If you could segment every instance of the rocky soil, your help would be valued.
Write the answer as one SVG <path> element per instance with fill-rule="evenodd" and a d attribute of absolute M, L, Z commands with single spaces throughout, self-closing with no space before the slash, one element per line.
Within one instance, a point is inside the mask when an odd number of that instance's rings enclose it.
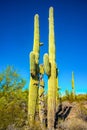
<path fill-rule="evenodd" d="M 87 130 L 87 101 L 81 102 L 75 102 L 71 103 L 67 101 L 64 102 L 58 106 L 57 112 L 55 118 L 56 122 L 55 123 L 55 130 Z M 7 130 L 41 130 L 40 125 L 39 123 L 38 125 L 33 127 L 34 128 L 29 128 L 29 127 L 26 123 L 23 127 L 17 128 L 16 129 L 15 125 L 12 125 L 8 126 Z M 46 130 L 48 129 L 43 129 Z"/>
<path fill-rule="evenodd" d="M 57 130 L 87 130 L 87 101 L 83 102 L 79 102 L 81 103 L 73 102 L 74 103 L 64 102 L 63 105 L 64 107 L 67 106 L 71 108 L 69 112 L 65 118 L 66 119 L 62 119 L 60 118 L 58 122 L 58 125 L 57 128 L 58 126 Z"/>

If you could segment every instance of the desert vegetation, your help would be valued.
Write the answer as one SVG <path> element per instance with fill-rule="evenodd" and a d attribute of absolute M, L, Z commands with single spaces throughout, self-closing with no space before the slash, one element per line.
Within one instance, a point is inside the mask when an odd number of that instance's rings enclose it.
<path fill-rule="evenodd" d="M 24 122 L 23 118 L 27 119 L 27 101 L 28 91 L 26 90 L 22 90 L 25 85 L 26 81 L 22 78 L 21 77 L 12 66 L 8 66 L 5 70 L 0 73 L 0 130 L 4 130 L 10 125 L 14 125 L 14 124 L 19 127 Z"/>
<path fill-rule="evenodd" d="M 27 88 L 27 90 L 23 90 L 24 85 L 25 87 L 26 82 L 17 72 L 12 66 L 8 66 L 5 70 L 0 73 L 0 130 L 41 130 L 44 126 L 44 130 L 48 129 L 47 128 L 47 106 L 47 102 L 48 98 L 47 94 L 43 94 L 45 95 L 43 96 L 39 94 L 38 97 L 38 102 L 35 114 L 35 118 L 36 117 L 33 125 L 31 126 L 29 125 L 28 118 L 28 95 L 29 93 Z M 76 99 L 72 99 L 71 93 L 66 93 L 63 97 L 59 98 L 58 97 L 57 107 L 55 115 L 55 124 L 54 122 L 55 129 L 66 130 L 71 130 L 75 129 L 80 130 L 86 130 L 87 128 L 87 124 L 86 126 L 87 120 L 87 94 L 82 94 L 76 95 Z M 39 93 L 43 92 L 43 90 L 44 89 L 40 88 L 41 89 Z M 38 112 L 43 112 L 42 115 Z M 41 102 L 42 106 L 40 106 L 40 104 Z M 39 99 L 40 97 L 40 101 Z M 39 109 L 39 105 L 40 107 Z"/>
<path fill-rule="evenodd" d="M 58 69 L 56 61 L 56 56 L 54 26 L 54 16 L 53 7 L 50 7 L 49 12 L 49 49 L 48 53 L 44 54 L 43 59 L 43 63 L 41 64 L 39 63 L 40 51 L 40 46 L 44 44 L 40 44 L 39 25 L 39 15 L 37 14 L 35 15 L 34 20 L 34 42 L 32 51 L 31 51 L 29 56 L 30 60 L 30 74 L 29 89 L 24 89 L 25 83 L 26 85 L 26 80 L 21 77 L 16 70 L 12 66 L 8 66 L 5 70 L 0 73 L 0 130 L 58 130 L 72 130 L 76 129 L 77 130 L 87 130 L 87 94 L 82 94 L 76 95 L 75 91 L 74 76 L 74 72 L 72 72 L 71 86 L 72 90 L 70 93 L 67 89 L 65 92 L 65 95 L 61 96 L 59 92 L 59 90 L 61 91 L 58 84 Z M 45 92 L 45 82 L 43 78 L 44 74 L 46 74 L 48 78 L 48 90 L 46 94 Z"/>

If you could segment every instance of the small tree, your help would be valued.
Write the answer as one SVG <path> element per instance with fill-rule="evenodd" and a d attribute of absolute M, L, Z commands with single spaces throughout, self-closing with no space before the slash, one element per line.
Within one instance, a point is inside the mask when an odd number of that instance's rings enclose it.
<path fill-rule="evenodd" d="M 0 74 L 0 129 L 5 129 L 10 125 L 14 124 L 18 126 L 22 125 L 23 121 L 25 121 L 27 118 L 27 111 L 26 113 L 27 109 L 26 109 L 27 107 L 27 98 L 28 93 L 27 91 L 23 91 L 22 89 L 25 85 L 26 81 L 22 78 L 21 77 L 14 68 L 15 67 L 9 66 L 1 73 Z"/>

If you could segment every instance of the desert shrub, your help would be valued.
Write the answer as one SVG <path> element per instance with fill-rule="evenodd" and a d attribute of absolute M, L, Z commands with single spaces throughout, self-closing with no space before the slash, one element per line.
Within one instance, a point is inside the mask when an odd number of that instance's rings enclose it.
<path fill-rule="evenodd" d="M 83 101 L 87 101 L 87 94 L 78 94 L 80 95 L 76 95 L 76 101 L 79 102 Z"/>
<path fill-rule="evenodd" d="M 86 108 L 82 105 L 80 105 L 80 112 L 78 113 L 78 117 L 85 121 L 87 121 L 87 108 Z"/>
<path fill-rule="evenodd" d="M 24 124 L 27 119 L 27 108 L 28 92 L 27 90 L 25 91 L 22 90 L 25 85 L 25 80 L 22 78 L 21 77 L 14 69 L 14 68 L 9 66 L 9 67 L 5 68 L 7 69 L 3 71 L 0 75 L 0 130 L 5 130 L 8 126 L 12 126 L 13 128 L 13 124 L 16 126 L 20 127 L 24 125 Z"/>
<path fill-rule="evenodd" d="M 65 94 L 62 98 L 62 101 L 66 101 L 66 100 L 70 102 L 72 102 L 76 100 L 76 96 L 75 95 L 75 99 L 73 93 L 68 91 L 69 90 L 65 90 Z"/>
<path fill-rule="evenodd" d="M 76 118 L 74 119 L 72 119 L 64 122 L 60 122 L 58 129 L 59 130 L 87 130 L 87 126 L 86 122 L 82 121 L 84 120 L 80 120 Z"/>
<path fill-rule="evenodd" d="M 72 122 L 71 128 L 70 126 L 69 130 L 87 130 L 87 126 L 86 123 L 82 122 L 83 123 L 75 123 L 73 124 Z"/>

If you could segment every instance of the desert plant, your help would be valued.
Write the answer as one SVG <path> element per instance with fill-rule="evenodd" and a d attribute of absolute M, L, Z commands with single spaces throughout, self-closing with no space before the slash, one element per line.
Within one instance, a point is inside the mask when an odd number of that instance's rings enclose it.
<path fill-rule="evenodd" d="M 47 118 L 48 122 L 48 129 L 51 130 L 51 129 L 53 130 L 54 128 L 55 115 L 56 109 L 56 94 L 57 84 L 56 86 L 57 80 L 57 73 L 56 68 L 57 70 L 56 65 L 55 57 L 56 59 L 55 54 L 55 43 L 54 28 L 54 24 L 53 11 L 53 7 L 50 7 L 49 12 L 49 55 L 47 54 L 44 55 L 44 66 L 45 72 L 48 76 L 48 100 L 47 105 L 48 103 L 48 110 L 47 108 L 48 112 Z"/>
<path fill-rule="evenodd" d="M 78 117 L 85 121 L 87 121 L 87 108 L 83 106 L 85 105 L 81 104 L 80 107 L 80 112 L 78 113 Z"/>
<path fill-rule="evenodd" d="M 25 81 L 17 72 L 14 68 L 15 67 L 9 66 L 5 69 L 5 70 L 0 73 L 0 75 L 3 75 L 2 81 L 0 83 L 0 130 L 5 130 L 10 124 L 10 126 L 12 125 L 13 127 L 13 124 L 19 126 L 24 123 L 27 119 L 27 102 L 28 92 L 27 90 L 23 90 L 24 87 L 26 82 Z"/>
<path fill-rule="evenodd" d="M 46 128 L 45 127 L 45 105 L 44 92 L 45 92 L 44 87 L 44 79 L 43 81 L 44 68 L 42 64 L 40 66 L 40 80 L 39 93 L 39 115 L 42 129 Z"/>
<path fill-rule="evenodd" d="M 74 77 L 74 72 L 72 72 L 72 96 L 74 100 L 75 98 L 75 90 Z"/>
<path fill-rule="evenodd" d="M 33 50 L 30 54 L 30 75 L 31 73 L 30 78 L 29 93 L 28 109 L 28 116 L 29 124 L 32 125 L 34 123 L 35 115 L 37 101 L 38 95 L 39 78 L 39 48 L 40 44 L 39 39 L 39 17 L 37 13 L 34 18 L 34 43 Z"/>

